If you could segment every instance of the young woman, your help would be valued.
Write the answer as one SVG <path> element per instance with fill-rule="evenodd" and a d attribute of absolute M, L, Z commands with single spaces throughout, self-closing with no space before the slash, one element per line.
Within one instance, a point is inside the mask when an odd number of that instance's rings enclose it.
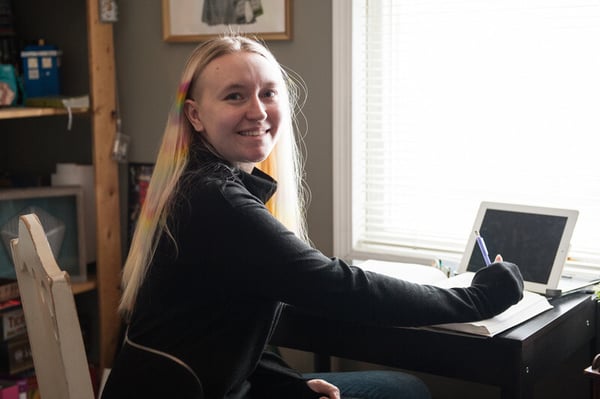
<path fill-rule="evenodd" d="M 256 40 L 234 35 L 211 40 L 198 46 L 185 65 L 176 101 L 170 114 L 145 203 L 139 219 L 123 275 L 123 295 L 120 309 L 128 322 L 128 332 L 103 393 L 103 399 L 176 397 L 181 398 L 337 398 L 341 397 L 378 398 L 425 398 L 429 395 L 423 383 L 407 374 L 387 372 L 336 373 L 305 377 L 291 369 L 266 348 L 284 302 L 325 317 L 395 326 L 414 326 L 488 318 L 502 311 L 522 298 L 523 281 L 516 265 L 500 261 L 476 274 L 471 287 L 450 290 L 405 282 L 355 268 L 336 258 L 328 258 L 309 245 L 304 229 L 301 175 L 293 129 L 295 86 L 270 52 Z M 273 175 L 279 184 L 255 166 L 269 157 Z M 271 212 L 264 206 L 270 200 Z"/>

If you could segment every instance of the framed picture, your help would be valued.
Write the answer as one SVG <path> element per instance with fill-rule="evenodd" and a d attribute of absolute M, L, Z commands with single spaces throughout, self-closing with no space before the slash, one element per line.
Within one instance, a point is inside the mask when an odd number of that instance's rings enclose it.
<path fill-rule="evenodd" d="M 54 256 L 60 268 L 69 273 L 72 281 L 81 283 L 87 279 L 85 248 L 83 189 L 79 186 L 57 186 L 55 187 L 39 187 L 15 189 L 0 189 L 0 235 L 2 242 L 0 249 L 0 277 L 16 278 L 10 247 L 10 241 L 18 236 L 18 228 L 19 216 L 24 214 L 35 213 L 40 220 L 49 242 Z"/>
<path fill-rule="evenodd" d="M 230 31 L 255 35 L 264 40 L 288 40 L 292 38 L 291 13 L 291 0 L 162 0 L 163 26 L 163 39 L 168 42 L 193 42 L 206 40 Z"/>
<path fill-rule="evenodd" d="M 147 191 L 154 168 L 154 163 L 129 163 L 128 168 L 128 245 L 130 245 L 140 212 L 146 196 Z"/>

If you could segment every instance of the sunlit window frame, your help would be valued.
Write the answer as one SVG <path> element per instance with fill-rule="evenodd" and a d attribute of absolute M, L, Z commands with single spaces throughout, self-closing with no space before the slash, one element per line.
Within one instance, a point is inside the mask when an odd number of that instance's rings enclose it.
<path fill-rule="evenodd" d="M 359 220 L 355 213 L 361 208 L 355 202 L 360 199 L 353 181 L 353 159 L 356 159 L 357 146 L 353 145 L 358 138 L 353 129 L 357 124 L 352 102 L 352 88 L 353 84 L 352 67 L 356 61 L 353 52 L 353 10 L 355 0 L 332 0 L 332 59 L 333 79 L 332 83 L 333 103 L 333 198 L 335 206 L 333 208 L 334 235 L 333 243 L 334 255 L 346 259 L 368 259 L 372 258 L 413 262 L 429 264 L 437 262 L 443 258 L 451 263 L 459 262 L 461 254 L 455 253 L 445 253 L 403 249 L 389 246 L 376 246 L 359 243 L 354 233 Z M 568 263 L 566 267 L 574 267 Z M 586 266 L 586 273 L 590 269 Z"/>

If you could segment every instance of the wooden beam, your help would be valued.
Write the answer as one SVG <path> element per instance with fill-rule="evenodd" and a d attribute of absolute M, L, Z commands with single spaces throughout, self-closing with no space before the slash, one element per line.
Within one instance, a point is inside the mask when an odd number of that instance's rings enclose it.
<path fill-rule="evenodd" d="M 116 85 L 113 31 L 112 25 L 99 22 L 99 9 L 97 0 L 87 0 L 87 13 L 90 89 L 90 97 L 92 112 L 92 128 L 93 158 L 95 179 L 97 236 L 97 279 L 99 318 L 100 370 L 111 367 L 118 343 L 121 320 L 117 312 L 117 308 L 120 296 L 120 280 L 122 260 L 119 191 L 118 163 L 111 158 L 112 145 L 116 132 Z"/>

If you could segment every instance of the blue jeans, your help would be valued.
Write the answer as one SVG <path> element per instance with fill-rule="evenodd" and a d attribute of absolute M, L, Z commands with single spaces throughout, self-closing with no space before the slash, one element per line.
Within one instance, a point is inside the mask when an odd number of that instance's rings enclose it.
<path fill-rule="evenodd" d="M 431 395 L 426 385 L 418 378 L 409 374 L 395 371 L 374 371 L 359 371 L 339 372 L 317 373 L 304 374 L 304 377 L 311 379 L 322 379 L 336 386 L 340 389 L 341 395 L 343 399 L 431 399 Z"/>

